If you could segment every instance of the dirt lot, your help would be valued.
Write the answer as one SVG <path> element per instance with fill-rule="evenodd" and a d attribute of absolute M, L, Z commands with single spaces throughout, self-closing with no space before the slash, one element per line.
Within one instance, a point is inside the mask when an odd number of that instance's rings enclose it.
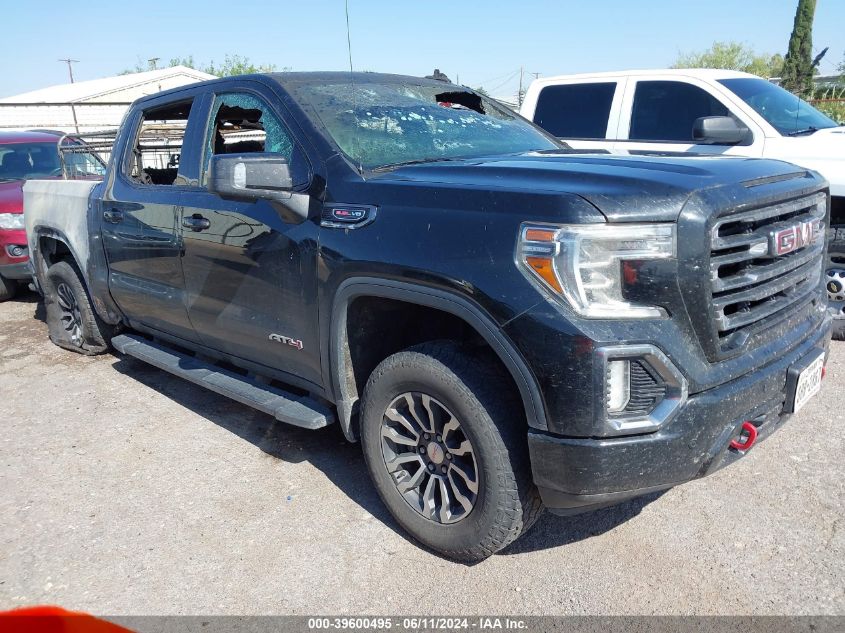
<path fill-rule="evenodd" d="M 845 381 L 845 344 L 835 344 L 823 393 L 781 431 L 734 466 L 710 478 L 619 507 L 568 519 L 545 515 L 532 532 L 504 552 L 476 566 L 455 565 L 418 548 L 401 534 L 370 486 L 359 447 L 346 444 L 337 428 L 312 433 L 275 423 L 270 418 L 128 358 L 78 356 L 51 345 L 34 295 L 0 306 L 0 398 L 4 417 L 0 459 L 0 608 L 44 602 L 103 614 L 379 614 L 601 614 L 622 613 L 769 614 L 845 614 L 845 465 L 843 439 L 845 411 L 839 398 Z"/>

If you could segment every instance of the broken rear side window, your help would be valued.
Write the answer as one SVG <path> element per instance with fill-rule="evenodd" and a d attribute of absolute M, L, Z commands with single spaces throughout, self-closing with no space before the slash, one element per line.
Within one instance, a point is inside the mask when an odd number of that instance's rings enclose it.
<path fill-rule="evenodd" d="M 136 134 L 135 141 L 127 166 L 127 174 L 134 182 L 144 185 L 163 185 L 184 184 L 177 181 L 182 146 L 192 101 L 185 101 L 144 111 L 141 123 Z"/>
<path fill-rule="evenodd" d="M 515 114 L 491 100 L 456 86 L 417 85 L 401 83 L 357 84 L 337 84 L 305 84 L 298 89 L 341 150 L 355 163 L 369 169 L 407 163 L 557 149 L 561 146 Z"/>

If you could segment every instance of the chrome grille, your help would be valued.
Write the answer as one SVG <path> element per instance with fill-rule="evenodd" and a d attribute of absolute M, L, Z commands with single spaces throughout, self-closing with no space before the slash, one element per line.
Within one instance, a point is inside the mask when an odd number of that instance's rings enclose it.
<path fill-rule="evenodd" d="M 723 352 L 735 349 L 744 343 L 748 337 L 787 314 L 790 308 L 810 299 L 820 285 L 825 237 L 826 198 L 823 193 L 762 208 L 734 213 L 718 218 L 711 232 L 710 271 L 713 315 L 719 346 Z M 813 241 L 783 255 L 775 256 L 778 233 L 793 227 L 818 222 L 818 231 Z"/>

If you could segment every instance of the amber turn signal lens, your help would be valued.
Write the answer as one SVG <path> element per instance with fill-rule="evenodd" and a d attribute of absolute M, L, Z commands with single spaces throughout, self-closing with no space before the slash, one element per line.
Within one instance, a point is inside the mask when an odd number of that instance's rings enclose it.
<path fill-rule="evenodd" d="M 542 279 L 558 292 L 562 293 L 563 291 L 553 269 L 552 259 L 540 257 L 526 257 L 525 261 Z"/>
<path fill-rule="evenodd" d="M 555 230 L 539 229 L 528 229 L 525 234 L 525 238 L 527 241 L 548 242 L 554 241 L 555 237 Z"/>

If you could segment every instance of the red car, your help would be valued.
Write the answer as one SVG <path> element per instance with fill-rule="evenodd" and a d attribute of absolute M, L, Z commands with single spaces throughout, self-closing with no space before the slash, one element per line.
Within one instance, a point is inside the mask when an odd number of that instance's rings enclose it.
<path fill-rule="evenodd" d="M 74 164 L 63 166 L 59 155 L 58 145 L 64 135 L 60 132 L 44 131 L 0 131 L 0 302 L 12 298 L 20 285 L 29 283 L 31 276 L 28 263 L 27 243 L 24 228 L 22 187 L 25 180 L 35 178 L 40 179 L 61 178 L 71 170 L 86 178 L 101 177 L 104 172 L 104 164 L 91 153 L 70 154 L 68 160 Z M 66 143 L 80 143 L 75 139 L 66 139 Z"/>

